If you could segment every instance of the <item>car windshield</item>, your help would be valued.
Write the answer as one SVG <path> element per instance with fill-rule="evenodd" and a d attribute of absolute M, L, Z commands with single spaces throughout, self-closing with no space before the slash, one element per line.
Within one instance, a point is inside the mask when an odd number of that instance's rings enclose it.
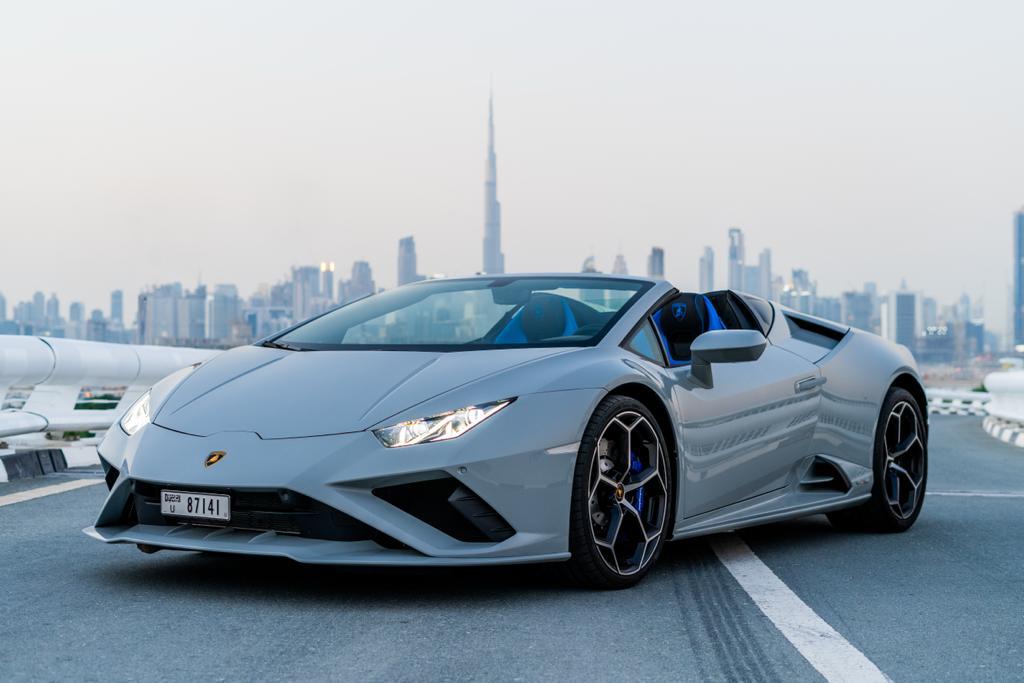
<path fill-rule="evenodd" d="M 618 318 L 652 283 L 636 280 L 583 276 L 567 277 L 506 277 L 424 281 L 360 299 L 307 322 L 266 343 L 296 350 L 365 349 L 370 348 L 398 350 L 469 350 L 495 348 L 561 346 L 584 346 L 596 344 Z"/>

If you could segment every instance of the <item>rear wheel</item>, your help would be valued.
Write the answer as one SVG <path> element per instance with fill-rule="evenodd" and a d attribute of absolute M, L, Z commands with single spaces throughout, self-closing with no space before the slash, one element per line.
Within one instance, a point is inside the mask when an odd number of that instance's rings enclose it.
<path fill-rule="evenodd" d="M 911 528 L 920 513 L 925 494 L 927 475 L 927 438 L 925 422 L 921 409 L 914 397 L 904 389 L 892 388 L 886 396 L 875 436 L 874 469 L 874 483 L 870 500 L 861 506 L 829 513 L 828 517 L 834 525 L 841 528 L 885 532 L 900 532 Z"/>
<path fill-rule="evenodd" d="M 668 531 L 672 480 L 663 436 L 655 418 L 643 404 L 631 398 L 611 395 L 598 405 L 582 439 L 574 476 L 570 518 L 570 549 L 572 556 L 566 567 L 571 578 L 584 585 L 609 589 L 629 587 L 639 582 L 658 559 Z"/>

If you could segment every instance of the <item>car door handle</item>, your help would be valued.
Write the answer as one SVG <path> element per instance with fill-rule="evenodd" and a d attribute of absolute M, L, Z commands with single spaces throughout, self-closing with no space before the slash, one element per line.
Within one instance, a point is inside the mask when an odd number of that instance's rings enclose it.
<path fill-rule="evenodd" d="M 824 377 L 818 376 L 809 377 L 799 380 L 795 383 L 795 389 L 796 393 L 799 393 L 812 390 L 824 384 L 828 380 Z"/>

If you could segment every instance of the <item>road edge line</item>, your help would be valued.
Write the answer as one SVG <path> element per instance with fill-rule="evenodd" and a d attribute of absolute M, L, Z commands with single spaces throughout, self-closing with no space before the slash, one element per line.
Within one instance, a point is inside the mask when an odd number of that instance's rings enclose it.
<path fill-rule="evenodd" d="M 762 612 L 807 661 L 829 682 L 872 681 L 886 682 L 891 681 L 876 665 L 825 621 L 794 593 L 749 547 L 740 537 L 732 533 L 711 537 L 710 544 L 718 558 Z"/>
<path fill-rule="evenodd" d="M 100 478 L 83 478 L 52 485 L 34 488 L 6 495 L 0 496 L 0 507 L 11 505 L 90 486 L 102 484 L 104 480 Z"/>

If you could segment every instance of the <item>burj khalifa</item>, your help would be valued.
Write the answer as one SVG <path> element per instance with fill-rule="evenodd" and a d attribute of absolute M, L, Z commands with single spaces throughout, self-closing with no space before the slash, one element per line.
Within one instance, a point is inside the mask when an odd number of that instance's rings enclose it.
<path fill-rule="evenodd" d="M 488 137 L 488 144 L 485 177 L 485 195 L 483 257 L 483 274 L 500 274 L 505 272 L 504 254 L 501 249 L 501 208 L 497 196 L 496 174 L 497 176 L 494 135 L 493 92 L 489 100 Z"/>

